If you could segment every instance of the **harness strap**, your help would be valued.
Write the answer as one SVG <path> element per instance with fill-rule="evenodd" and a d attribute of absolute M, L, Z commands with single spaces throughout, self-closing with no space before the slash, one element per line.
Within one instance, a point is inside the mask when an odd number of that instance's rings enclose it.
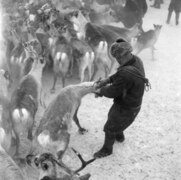
<path fill-rule="evenodd" d="M 126 69 L 128 68 L 121 69 L 129 73 L 130 74 L 131 74 L 137 77 L 138 78 L 142 79 L 144 81 L 145 85 L 145 91 L 149 91 L 151 88 L 151 83 L 150 83 L 148 78 L 145 78 L 137 68 L 133 66 L 128 66 L 132 68 L 132 70 L 130 69 Z"/>

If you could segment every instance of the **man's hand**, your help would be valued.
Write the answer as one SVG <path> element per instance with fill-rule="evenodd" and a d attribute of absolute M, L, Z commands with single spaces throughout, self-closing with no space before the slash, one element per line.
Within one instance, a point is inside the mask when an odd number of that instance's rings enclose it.
<path fill-rule="evenodd" d="M 95 93 L 95 98 L 102 97 L 104 95 L 101 95 L 100 90 L 101 89 L 97 89 L 94 93 Z"/>
<path fill-rule="evenodd" d="M 104 86 L 105 86 L 110 83 L 110 81 L 109 76 L 108 78 L 102 79 L 103 80 L 99 79 L 95 82 L 96 86 L 97 90 L 98 89 Z"/>

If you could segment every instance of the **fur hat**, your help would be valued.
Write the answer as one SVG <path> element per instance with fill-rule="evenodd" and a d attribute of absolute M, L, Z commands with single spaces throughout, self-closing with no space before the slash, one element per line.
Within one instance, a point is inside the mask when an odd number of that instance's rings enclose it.
<path fill-rule="evenodd" d="M 110 51 L 113 57 L 117 58 L 115 59 L 119 58 L 124 55 L 128 53 L 131 53 L 133 50 L 132 46 L 130 45 L 131 44 L 122 39 L 118 39 L 115 43 L 113 43 L 110 49 Z"/>

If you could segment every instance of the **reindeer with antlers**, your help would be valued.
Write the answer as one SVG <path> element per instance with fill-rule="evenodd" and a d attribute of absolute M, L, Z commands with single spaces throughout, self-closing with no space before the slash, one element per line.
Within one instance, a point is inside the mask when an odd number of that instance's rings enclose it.
<path fill-rule="evenodd" d="M 40 172 L 39 175 L 39 180 L 87 180 L 89 179 L 91 175 L 88 173 L 84 175 L 80 176 L 79 175 L 78 173 L 85 168 L 88 164 L 92 163 L 95 159 L 95 158 L 85 161 L 82 157 L 76 150 L 72 148 L 72 149 L 76 155 L 77 155 L 80 160 L 82 164 L 82 166 L 76 170 L 72 170 L 64 164 L 56 160 L 56 158 L 50 153 L 44 153 L 39 156 L 29 155 L 27 155 L 26 160 L 27 164 L 28 164 L 31 166 L 35 166 L 35 168 L 38 168 Z"/>

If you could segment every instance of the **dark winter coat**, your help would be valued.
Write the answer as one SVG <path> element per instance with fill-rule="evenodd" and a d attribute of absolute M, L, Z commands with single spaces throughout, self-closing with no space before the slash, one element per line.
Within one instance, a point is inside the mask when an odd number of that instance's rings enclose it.
<path fill-rule="evenodd" d="M 114 98 L 114 103 L 109 111 L 108 115 L 108 119 L 104 127 L 104 131 L 110 133 L 114 134 L 118 134 L 122 132 L 129 126 L 130 126 L 135 119 L 140 110 L 145 86 L 143 79 L 139 78 L 140 76 L 145 78 L 145 74 L 143 64 L 141 60 L 137 57 L 133 55 L 132 59 L 127 63 L 124 66 L 120 67 L 116 73 L 110 77 L 111 85 L 106 86 L 101 88 L 100 93 L 102 95 L 109 98 Z M 130 72 L 134 72 L 133 71 L 134 68 L 138 69 L 137 74 L 135 75 Z"/>
<path fill-rule="evenodd" d="M 125 108 L 134 108 L 140 106 L 141 106 L 143 94 L 144 94 L 144 86 L 145 88 L 144 82 L 143 80 L 137 77 L 132 74 L 130 74 L 127 70 L 131 71 L 132 67 L 132 66 L 138 68 L 144 78 L 145 74 L 143 64 L 141 60 L 137 57 L 133 55 L 133 58 L 126 64 L 125 65 L 118 69 L 117 73 L 116 73 L 110 77 L 111 85 L 107 86 L 101 88 L 101 95 L 102 95 L 109 98 L 114 98 L 114 103 L 118 104 Z"/>
<path fill-rule="evenodd" d="M 169 8 L 169 11 L 173 11 L 174 10 L 176 12 L 180 12 L 181 10 L 181 0 L 171 0 L 168 10 Z"/>

